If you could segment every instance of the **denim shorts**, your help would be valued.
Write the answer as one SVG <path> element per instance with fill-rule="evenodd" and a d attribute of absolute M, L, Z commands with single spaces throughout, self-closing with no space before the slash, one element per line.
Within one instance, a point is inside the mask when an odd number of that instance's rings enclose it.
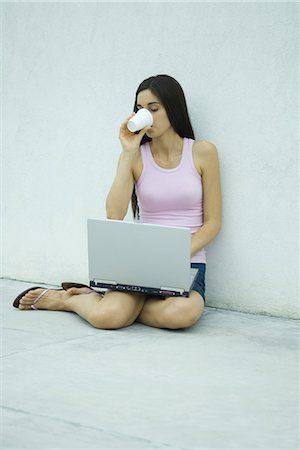
<path fill-rule="evenodd" d="M 191 268 L 195 268 L 199 269 L 193 284 L 192 289 L 200 294 L 204 300 L 205 302 L 205 280 L 206 264 L 204 263 L 191 263 Z"/>

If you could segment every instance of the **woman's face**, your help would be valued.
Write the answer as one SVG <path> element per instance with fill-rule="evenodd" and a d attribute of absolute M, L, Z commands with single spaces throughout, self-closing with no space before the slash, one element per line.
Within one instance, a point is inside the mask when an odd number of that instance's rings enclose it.
<path fill-rule="evenodd" d="M 171 124 L 170 123 L 164 107 L 159 98 L 154 95 L 148 88 L 147 90 L 140 91 L 137 97 L 137 109 L 145 108 L 149 110 L 153 117 L 153 124 L 151 128 L 147 133 L 148 137 L 152 138 L 156 138 L 162 136 L 167 130 L 171 128 Z"/>

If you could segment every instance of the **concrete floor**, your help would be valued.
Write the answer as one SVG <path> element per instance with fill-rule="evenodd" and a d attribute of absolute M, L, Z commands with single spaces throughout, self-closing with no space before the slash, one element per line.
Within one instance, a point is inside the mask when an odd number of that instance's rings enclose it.
<path fill-rule="evenodd" d="M 298 382 L 299 344 L 296 321 L 238 313 L 207 308 L 199 322 L 190 329 L 174 331 L 151 328 L 137 323 L 122 330 L 97 330 L 73 313 L 41 311 L 19 311 L 12 307 L 12 301 L 18 293 L 31 286 L 25 283 L 1 279 L 2 321 L 3 328 L 2 363 L 3 376 L 2 389 L 2 449 L 131 449 L 147 450 L 154 449 L 178 450 L 205 449 L 299 449 L 299 399 Z"/>

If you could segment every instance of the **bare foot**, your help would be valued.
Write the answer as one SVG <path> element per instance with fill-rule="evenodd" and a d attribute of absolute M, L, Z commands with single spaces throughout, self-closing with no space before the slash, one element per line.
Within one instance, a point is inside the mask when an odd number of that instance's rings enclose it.
<path fill-rule="evenodd" d="M 74 295 L 85 294 L 93 292 L 90 288 L 72 288 L 67 291 L 51 289 L 44 293 L 39 300 L 37 300 L 35 304 L 34 302 L 46 289 L 34 289 L 26 293 L 22 298 L 19 305 L 19 309 L 24 310 L 29 310 L 33 304 L 35 308 L 39 309 L 43 309 L 57 311 L 63 310 L 64 311 L 68 311 L 67 307 L 66 302 L 70 297 Z"/>

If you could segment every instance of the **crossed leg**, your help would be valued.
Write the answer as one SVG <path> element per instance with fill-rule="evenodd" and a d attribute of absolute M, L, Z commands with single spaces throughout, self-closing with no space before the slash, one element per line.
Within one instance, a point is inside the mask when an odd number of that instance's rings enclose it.
<path fill-rule="evenodd" d="M 96 328 L 107 329 L 116 329 L 126 327 L 130 325 L 136 321 L 152 327 L 174 329 L 187 328 L 193 325 L 200 317 L 204 309 L 204 301 L 200 294 L 193 290 L 189 297 L 169 297 L 163 300 L 147 297 L 143 294 L 135 293 L 128 293 L 109 291 L 103 295 L 97 293 L 87 288 L 71 288 L 66 291 L 62 290 L 49 290 L 42 297 L 36 301 L 35 306 L 38 309 L 42 309 L 60 311 L 70 311 L 76 313 Z M 30 310 L 32 304 L 43 291 L 43 289 L 34 289 L 25 294 L 20 301 L 19 309 L 24 310 Z"/>

